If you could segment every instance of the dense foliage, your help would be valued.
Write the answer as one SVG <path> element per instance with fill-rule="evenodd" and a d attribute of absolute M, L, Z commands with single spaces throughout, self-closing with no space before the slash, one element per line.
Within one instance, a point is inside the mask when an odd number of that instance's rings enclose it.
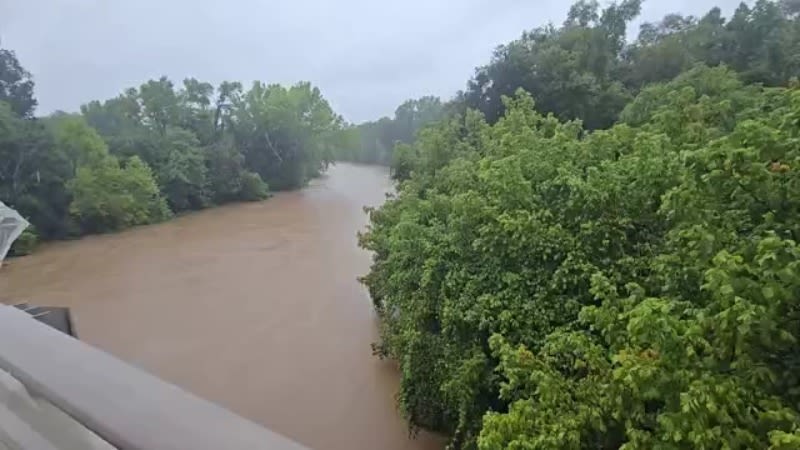
<path fill-rule="evenodd" d="M 137 88 L 129 88 L 117 97 L 104 101 L 93 101 L 81 107 L 81 114 L 57 113 L 45 118 L 34 118 L 33 82 L 12 51 L 0 49 L 0 198 L 29 219 L 33 226 L 11 250 L 17 254 L 28 253 L 38 238 L 54 239 L 115 230 L 162 220 L 176 213 L 232 201 L 251 201 L 266 198 L 269 189 L 295 189 L 324 170 L 352 132 L 315 87 L 302 82 L 288 88 L 256 82 L 247 90 L 239 82 L 223 82 L 217 87 L 190 77 L 178 89 L 167 77 L 148 81 Z"/>
<path fill-rule="evenodd" d="M 411 424 L 449 434 L 451 448 L 511 449 L 800 448 L 800 246 L 800 88 L 791 79 L 800 50 L 796 11 L 789 2 L 758 1 L 752 9 L 742 5 L 728 22 L 715 10 L 699 20 L 671 17 L 661 25 L 645 25 L 637 43 L 620 45 L 626 23 L 638 13 L 638 2 L 622 2 L 599 12 L 596 3 L 576 3 L 564 27 L 537 30 L 502 48 L 459 98 L 461 112 L 419 132 L 416 142 L 395 147 L 393 173 L 400 181 L 396 195 L 383 206 L 370 212 L 371 225 L 361 237 L 362 246 L 374 252 L 373 266 L 364 279 L 381 319 L 381 339 L 375 353 L 398 361 L 402 374 L 399 405 Z M 717 49 L 718 60 L 706 59 L 701 49 Z M 680 65 L 658 53 L 680 52 Z"/>

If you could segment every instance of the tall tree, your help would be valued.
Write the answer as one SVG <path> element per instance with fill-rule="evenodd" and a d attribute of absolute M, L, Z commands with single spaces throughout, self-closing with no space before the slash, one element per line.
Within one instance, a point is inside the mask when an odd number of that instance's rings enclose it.
<path fill-rule="evenodd" d="M 573 6 L 564 25 L 560 28 L 549 26 L 525 32 L 520 39 L 498 47 L 488 65 L 478 68 L 465 93 L 466 106 L 481 110 L 490 122 L 496 121 L 503 113 L 502 95 L 512 95 L 516 89 L 522 88 L 534 95 L 539 111 L 551 113 L 564 120 L 581 119 L 589 129 L 603 128 L 611 125 L 630 97 L 623 85 L 613 77 L 623 48 L 626 25 L 640 13 L 640 0 L 626 0 L 618 4 L 612 4 L 602 11 L 596 2 L 581 1 Z"/>
<path fill-rule="evenodd" d="M 758 82 L 773 86 L 784 85 L 800 72 L 800 57 L 797 50 L 800 46 L 800 24 L 793 1 L 784 0 L 779 2 L 767 0 L 758 0 L 752 7 L 742 2 L 729 20 L 724 19 L 719 8 L 713 8 L 700 19 L 669 14 L 659 23 L 649 23 L 642 25 L 639 37 L 625 52 L 624 58 L 627 62 L 622 71 L 626 85 L 637 90 L 648 83 L 666 81 L 697 63 L 713 66 L 724 64 L 739 72 L 743 80 L 749 83 Z"/>
<path fill-rule="evenodd" d="M 173 83 L 165 77 L 162 77 L 158 80 L 150 80 L 144 84 L 139 89 L 139 98 L 142 108 L 145 124 L 158 131 L 161 135 L 165 135 L 168 126 L 177 122 L 179 114 L 178 97 L 174 89 Z"/>
<path fill-rule="evenodd" d="M 201 82 L 193 78 L 189 78 L 184 80 L 182 89 L 178 92 L 178 96 L 180 105 L 180 123 L 183 128 L 190 130 L 196 135 L 201 145 L 210 145 L 215 139 L 215 133 L 213 117 L 214 113 L 211 108 L 211 102 L 214 91 L 214 86 L 206 82 Z"/>
<path fill-rule="evenodd" d="M 56 148 L 64 154 L 69 163 L 70 175 L 74 177 L 79 167 L 97 165 L 110 156 L 106 144 L 97 132 L 86 123 L 81 115 L 65 115 L 51 119 Z"/>
<path fill-rule="evenodd" d="M 268 85 L 256 81 L 252 86 L 233 107 L 234 136 L 245 157 L 246 163 L 272 187 L 282 189 L 299 187 L 326 167 L 332 156 L 325 138 L 342 129 L 343 121 L 333 111 L 318 89 L 307 83 L 299 83 L 288 89 L 279 85 Z"/>
<path fill-rule="evenodd" d="M 213 123 L 215 131 L 219 134 L 225 131 L 230 121 L 233 106 L 240 101 L 240 97 L 243 89 L 241 82 L 230 82 L 226 81 L 221 83 L 217 90 L 217 97 L 215 103 L 214 121 Z"/>
<path fill-rule="evenodd" d="M 33 96 L 34 84 L 30 73 L 25 70 L 20 64 L 14 52 L 10 50 L 0 48 L 0 100 L 10 105 L 12 111 L 19 116 L 24 117 L 30 117 L 33 115 L 37 102 Z"/>
<path fill-rule="evenodd" d="M 38 120 L 20 118 L 6 102 L 0 102 L 0 199 L 14 207 L 29 220 L 45 238 L 64 238 L 72 232 L 67 219 L 70 199 L 63 185 L 72 175 L 68 158 L 56 147 L 53 138 Z"/>
<path fill-rule="evenodd" d="M 208 206 L 209 200 L 207 181 L 207 170 L 205 156 L 195 135 L 187 130 L 169 128 L 158 146 L 161 150 L 163 159 L 156 168 L 156 177 L 162 193 L 173 211 L 180 211 L 192 209 L 198 209 Z"/>

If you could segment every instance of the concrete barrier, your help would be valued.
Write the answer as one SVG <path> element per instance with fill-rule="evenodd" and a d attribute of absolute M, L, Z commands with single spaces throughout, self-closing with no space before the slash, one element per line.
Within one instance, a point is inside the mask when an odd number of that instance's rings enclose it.
<path fill-rule="evenodd" d="M 47 401 L 115 447 L 134 450 L 267 450 L 307 450 L 300 445 L 259 425 L 130 365 L 104 352 L 37 321 L 17 308 L 0 305 L 0 368 L 22 383 L 30 393 Z"/>

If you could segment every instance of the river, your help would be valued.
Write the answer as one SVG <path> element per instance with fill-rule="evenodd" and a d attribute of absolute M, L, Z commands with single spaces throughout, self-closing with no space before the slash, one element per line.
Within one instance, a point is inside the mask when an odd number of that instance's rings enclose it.
<path fill-rule="evenodd" d="M 370 255 L 357 247 L 356 232 L 368 222 L 361 207 L 380 204 L 391 186 L 385 168 L 338 164 L 304 190 L 280 193 L 263 202 L 229 205 L 186 215 L 164 223 L 117 233 L 43 245 L 32 255 L 11 260 L 0 271 L 0 299 L 71 307 L 79 338 L 316 450 L 424 450 L 442 448 L 442 441 L 424 432 L 412 441 L 394 403 L 399 377 L 395 365 L 371 356 L 370 343 L 377 339 L 377 321 L 366 291 L 355 279 L 368 271 Z"/>

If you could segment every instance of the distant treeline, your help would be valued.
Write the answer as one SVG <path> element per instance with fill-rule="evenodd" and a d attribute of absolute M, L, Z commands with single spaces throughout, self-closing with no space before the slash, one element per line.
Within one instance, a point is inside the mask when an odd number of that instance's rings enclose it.
<path fill-rule="evenodd" d="M 384 117 L 376 121 L 366 122 L 351 129 L 351 145 L 345 146 L 335 155 L 337 160 L 387 165 L 391 165 L 394 146 L 399 143 L 412 143 L 418 131 L 426 125 L 439 120 L 444 116 L 444 105 L 438 97 L 426 96 L 415 100 L 408 100 L 397 108 L 393 118 Z"/>
<path fill-rule="evenodd" d="M 0 199 L 23 214 L 33 225 L 11 250 L 18 254 L 28 252 L 37 239 L 58 239 L 114 230 L 163 220 L 176 213 L 228 202 L 264 199 L 271 189 L 294 189 L 325 169 L 341 145 L 347 145 L 348 131 L 343 119 L 333 111 L 318 89 L 306 82 L 287 87 L 256 82 L 246 90 L 240 82 L 224 82 L 216 87 L 189 77 L 179 87 L 166 78 L 151 80 L 106 101 L 93 101 L 81 107 L 80 114 L 55 113 L 46 117 L 35 117 L 34 83 L 11 50 L 0 50 Z"/>
<path fill-rule="evenodd" d="M 370 226 L 360 239 L 363 247 L 373 252 L 373 266 L 364 279 L 381 320 L 381 339 L 373 346 L 378 355 L 396 360 L 401 369 L 400 408 L 412 426 L 437 430 L 450 437 L 449 449 L 800 449 L 800 82 L 800 2 L 759 0 L 752 6 L 742 5 L 726 20 L 716 8 L 699 18 L 671 14 L 656 24 L 644 24 L 636 42 L 625 43 L 626 27 L 640 12 L 639 0 L 625 0 L 600 8 L 597 2 L 576 2 L 563 25 L 538 28 L 497 49 L 490 63 L 477 69 L 466 90 L 447 103 L 442 119 L 421 129 L 413 142 L 394 145 L 392 175 L 399 181 L 396 195 L 370 214 Z"/>

